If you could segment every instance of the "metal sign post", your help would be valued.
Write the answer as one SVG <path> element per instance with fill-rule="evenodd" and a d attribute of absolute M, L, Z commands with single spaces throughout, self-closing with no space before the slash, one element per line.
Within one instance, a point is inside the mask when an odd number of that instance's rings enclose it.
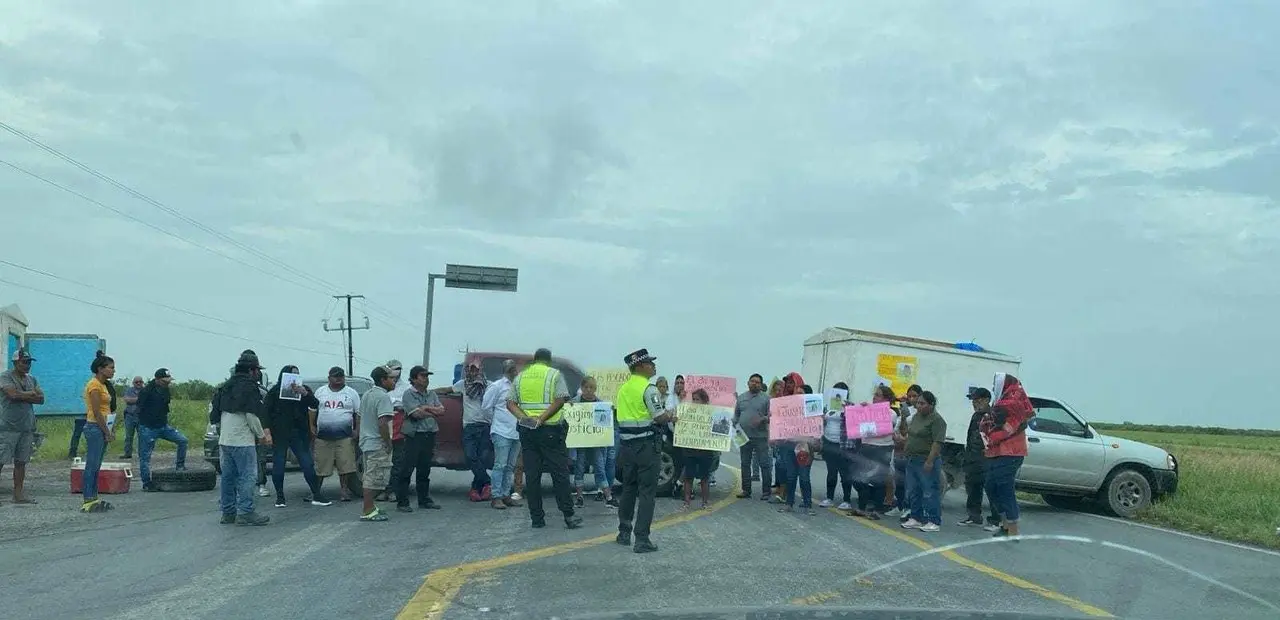
<path fill-rule="evenodd" d="M 428 279 L 424 337 L 423 366 L 430 369 L 430 353 L 435 284 L 437 279 L 444 279 L 445 287 L 500 292 L 516 292 L 518 283 L 518 269 L 486 266 L 447 264 L 444 274 L 429 274 Z"/>

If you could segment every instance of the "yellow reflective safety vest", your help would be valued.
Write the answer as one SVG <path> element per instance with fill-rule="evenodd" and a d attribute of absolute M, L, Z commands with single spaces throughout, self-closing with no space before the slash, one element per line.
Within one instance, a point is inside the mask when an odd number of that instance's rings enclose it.
<path fill-rule="evenodd" d="M 653 435 L 655 428 L 651 414 L 644 400 L 644 393 L 650 384 L 648 379 L 639 375 L 633 374 L 619 387 L 616 404 L 618 429 L 621 440 L 636 439 Z"/>
<path fill-rule="evenodd" d="M 519 388 L 517 395 L 519 407 L 531 417 L 540 417 L 550 406 L 555 397 L 554 391 L 560 375 L 559 371 L 542 362 L 533 362 L 525 368 L 518 378 Z M 558 412 L 544 423 L 549 424 L 557 424 L 561 422 L 562 414 Z"/>

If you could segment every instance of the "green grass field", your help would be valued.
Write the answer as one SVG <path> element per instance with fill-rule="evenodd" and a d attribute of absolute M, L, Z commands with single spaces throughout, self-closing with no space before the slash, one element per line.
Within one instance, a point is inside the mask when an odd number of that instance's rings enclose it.
<path fill-rule="evenodd" d="M 203 401 L 175 401 L 171 403 L 170 424 L 182 432 L 189 440 L 188 459 L 199 455 L 200 445 L 207 426 L 207 403 Z M 52 419 L 42 418 L 37 420 L 38 432 L 45 434 L 45 440 L 35 454 L 35 462 L 44 462 L 65 459 L 74 427 L 74 417 L 61 417 Z M 116 440 L 107 446 L 107 456 L 112 459 L 123 451 L 124 430 L 122 417 L 117 417 Z M 172 452 L 175 448 L 174 444 L 160 440 L 156 445 L 156 450 L 162 452 Z M 85 453 L 85 445 L 82 439 L 79 454 L 82 458 Z M 137 451 L 135 438 L 135 456 Z"/>
<path fill-rule="evenodd" d="M 1153 506 L 1138 518 L 1142 521 L 1181 530 L 1274 548 L 1280 548 L 1280 536 L 1275 531 L 1280 525 L 1280 436 L 1245 434 L 1237 435 L 1163 431 L 1114 429 L 1103 431 L 1109 434 L 1159 446 L 1174 454 L 1180 465 L 1180 481 L 1178 493 Z"/>

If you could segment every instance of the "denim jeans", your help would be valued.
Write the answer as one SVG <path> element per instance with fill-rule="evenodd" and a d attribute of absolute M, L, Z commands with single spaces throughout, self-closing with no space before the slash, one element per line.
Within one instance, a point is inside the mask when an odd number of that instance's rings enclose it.
<path fill-rule="evenodd" d="M 573 461 L 574 486 L 581 489 L 584 485 L 586 471 L 589 462 L 594 466 L 593 475 L 597 491 L 611 485 L 610 477 L 607 475 L 606 464 L 608 448 L 576 448 L 570 450 L 570 457 Z"/>
<path fill-rule="evenodd" d="M 805 508 L 812 507 L 812 497 L 811 474 L 812 463 L 802 466 L 798 462 L 794 447 L 790 449 L 779 449 L 777 457 L 780 464 L 786 485 L 784 501 L 787 506 L 794 506 L 797 482 L 800 488 L 802 499 L 801 505 Z"/>
<path fill-rule="evenodd" d="M 313 497 L 318 496 L 320 489 L 319 481 L 315 474 L 314 461 L 308 437 L 301 433 L 294 433 L 282 441 L 276 438 L 273 445 L 272 464 L 272 480 L 277 495 L 282 497 L 287 455 L 288 451 L 292 450 L 298 462 Z"/>
<path fill-rule="evenodd" d="M 254 488 L 257 476 L 258 463 L 256 446 L 232 446 L 220 445 L 221 481 L 221 511 L 223 515 L 240 514 L 251 514 L 254 510 Z"/>
<path fill-rule="evenodd" d="M 473 423 L 463 427 L 463 440 L 464 452 L 469 468 L 473 475 L 471 489 L 477 492 L 482 492 L 485 486 L 489 486 L 491 482 L 487 469 L 487 464 L 492 458 L 493 448 L 490 437 L 491 424 L 483 423 Z"/>
<path fill-rule="evenodd" d="M 86 502 L 96 499 L 98 495 L 98 476 L 105 453 L 106 445 L 105 437 L 100 427 L 96 424 L 84 426 L 83 435 L 86 445 L 85 465 L 83 479 L 83 497 Z"/>
<path fill-rule="evenodd" d="M 145 426 L 138 426 L 139 442 L 139 468 L 142 481 L 144 485 L 150 483 L 150 462 L 156 440 L 163 439 L 177 444 L 177 452 L 174 466 L 178 469 L 184 469 L 188 442 L 187 438 L 179 431 L 173 427 L 167 425 L 160 428 L 153 428 Z"/>
<path fill-rule="evenodd" d="M 610 447 L 594 448 L 595 456 L 596 480 L 598 487 L 603 477 L 604 484 L 609 487 L 616 485 L 616 464 L 618 449 L 615 445 Z"/>
<path fill-rule="evenodd" d="M 916 456 L 907 457 L 908 494 L 912 496 L 911 511 L 911 517 L 922 523 L 932 523 L 941 525 L 941 504 L 940 477 L 942 473 L 942 461 L 940 457 L 934 459 L 932 471 L 926 473 L 924 467 L 928 457 Z"/>
<path fill-rule="evenodd" d="M 520 441 L 492 434 L 491 438 L 495 454 L 494 458 L 493 477 L 491 492 L 491 497 L 496 499 L 510 496 L 513 490 L 514 474 L 518 457 L 520 453 Z"/>
<path fill-rule="evenodd" d="M 78 456 L 79 446 L 82 437 L 87 424 L 87 419 L 84 417 L 79 417 L 74 421 L 73 432 L 70 441 L 68 454 L 70 459 Z"/>
<path fill-rule="evenodd" d="M 989 501 L 992 505 L 994 511 L 1000 514 L 1006 522 L 1018 522 L 1020 515 L 1019 507 L 1016 498 L 1015 485 L 1016 475 L 1025 457 L 1017 456 L 1002 456 L 988 459 L 985 483 Z"/>
<path fill-rule="evenodd" d="M 140 427 L 137 414 L 130 414 L 126 413 L 124 417 L 124 438 L 123 455 L 133 455 L 134 439 Z"/>

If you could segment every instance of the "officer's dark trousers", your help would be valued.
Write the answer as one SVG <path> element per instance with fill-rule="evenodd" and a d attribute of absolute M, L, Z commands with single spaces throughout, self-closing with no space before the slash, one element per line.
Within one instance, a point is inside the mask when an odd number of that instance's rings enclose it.
<path fill-rule="evenodd" d="M 541 426 L 535 429 L 519 427 L 525 476 L 525 497 L 532 523 L 545 523 L 542 495 L 542 474 L 547 473 L 551 476 L 557 506 L 566 518 L 574 514 L 572 493 L 570 483 L 568 450 L 566 446 L 567 424 Z"/>
<path fill-rule="evenodd" d="M 619 509 L 619 532 L 625 534 L 633 533 L 637 539 L 646 540 L 649 536 L 654 510 L 658 471 L 660 465 L 658 437 L 654 435 L 649 437 L 621 441 L 618 458 L 621 475 L 622 494 Z"/>

